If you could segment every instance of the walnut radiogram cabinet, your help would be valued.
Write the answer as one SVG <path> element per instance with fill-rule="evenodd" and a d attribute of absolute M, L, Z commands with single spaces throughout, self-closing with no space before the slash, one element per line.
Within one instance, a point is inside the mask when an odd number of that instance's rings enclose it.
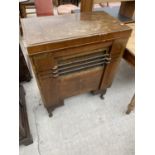
<path fill-rule="evenodd" d="M 44 104 L 48 111 L 50 116 L 52 115 L 52 110 L 58 106 L 62 105 L 65 98 L 87 92 L 92 92 L 94 95 L 99 93 L 102 95 L 105 93 L 107 88 L 111 86 L 116 71 L 129 37 L 131 33 L 131 29 L 118 21 L 118 20 L 103 12 L 89 12 L 85 13 L 80 13 L 67 15 L 53 16 L 39 17 L 22 19 L 21 24 L 22 22 L 23 33 L 26 43 L 28 54 L 32 62 L 33 69 Z"/>

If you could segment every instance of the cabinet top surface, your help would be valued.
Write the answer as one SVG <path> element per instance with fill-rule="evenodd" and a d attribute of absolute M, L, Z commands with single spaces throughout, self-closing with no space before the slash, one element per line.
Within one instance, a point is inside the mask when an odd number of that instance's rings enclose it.
<path fill-rule="evenodd" d="M 54 16 L 39 17 L 29 18 L 22 19 L 21 21 L 23 29 L 23 34 L 27 44 L 29 46 L 37 44 L 41 44 L 64 41 L 65 40 L 70 40 L 79 38 L 90 37 L 95 35 L 99 35 L 99 36 L 112 33 L 124 31 L 129 30 L 130 28 L 120 23 L 118 20 L 103 12 L 94 12 L 92 13 L 81 13 L 64 15 Z"/>

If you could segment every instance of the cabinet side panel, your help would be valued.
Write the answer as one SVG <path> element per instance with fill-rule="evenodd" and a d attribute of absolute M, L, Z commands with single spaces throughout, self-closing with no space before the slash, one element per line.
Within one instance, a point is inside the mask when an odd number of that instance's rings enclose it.
<path fill-rule="evenodd" d="M 35 75 L 38 87 L 39 87 L 40 93 L 45 106 L 47 108 L 55 107 L 61 101 L 59 96 L 59 92 L 58 87 L 59 89 L 59 85 L 58 81 L 51 77 L 49 73 L 44 72 L 45 70 L 49 70 L 55 65 L 55 61 L 54 61 L 52 53 L 48 53 L 50 54 L 43 54 L 31 56 L 31 61 Z"/>
<path fill-rule="evenodd" d="M 61 102 L 61 100 L 59 96 L 60 96 L 59 93 L 59 85 L 58 81 L 51 78 L 52 77 L 46 78 L 39 77 L 39 79 L 40 91 L 43 97 L 45 106 L 47 108 L 55 107 L 57 105 Z"/>
<path fill-rule="evenodd" d="M 114 41 L 110 52 L 111 58 L 111 63 L 106 66 L 104 71 L 103 76 L 100 87 L 100 89 L 105 89 L 111 86 L 113 80 L 117 70 L 119 64 L 123 54 L 126 44 L 128 40 L 128 38 L 122 38 L 124 39 L 119 39 Z"/>

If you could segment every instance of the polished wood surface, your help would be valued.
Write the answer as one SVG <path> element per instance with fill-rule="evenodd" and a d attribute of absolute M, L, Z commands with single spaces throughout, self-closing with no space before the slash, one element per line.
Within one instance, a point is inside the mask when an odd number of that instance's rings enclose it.
<path fill-rule="evenodd" d="M 41 94 L 44 104 L 48 111 L 50 116 L 53 109 L 63 104 L 65 98 L 79 94 L 89 92 L 104 94 L 107 88 L 111 86 L 114 76 L 116 72 L 122 55 L 126 45 L 128 39 L 131 33 L 131 29 L 118 21 L 114 18 L 105 13 L 97 13 L 86 13 L 65 15 L 53 17 L 44 17 L 29 19 L 24 19 L 21 21 L 23 26 L 23 33 L 26 40 L 27 46 L 28 51 L 36 78 Z"/>
<path fill-rule="evenodd" d="M 123 31 L 128 31 L 129 29 L 127 26 L 123 25 L 117 20 L 107 14 L 103 12 L 104 13 L 93 12 L 95 13 L 79 13 L 70 15 L 56 16 L 52 17 L 36 18 L 22 19 L 22 24 L 24 36 L 25 39 L 28 47 L 36 44 L 40 44 L 49 43 L 54 44 L 57 42 L 59 42 L 79 39 L 80 38 L 85 38 L 97 36 L 110 36 L 116 38 L 118 37 L 122 30 Z"/>

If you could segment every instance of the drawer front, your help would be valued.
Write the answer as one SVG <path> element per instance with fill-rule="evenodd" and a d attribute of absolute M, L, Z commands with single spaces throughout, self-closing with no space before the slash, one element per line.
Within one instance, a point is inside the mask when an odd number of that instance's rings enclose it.
<path fill-rule="evenodd" d="M 46 107 L 54 106 L 61 101 L 66 98 L 72 96 L 91 91 L 105 90 L 111 84 L 123 50 L 125 45 L 124 40 L 120 40 L 115 41 L 111 42 L 101 42 L 96 44 L 92 44 L 74 47 L 69 49 L 61 49 L 53 51 L 44 51 L 39 54 L 33 55 L 31 60 L 33 64 L 41 93 L 44 99 Z"/>
<path fill-rule="evenodd" d="M 52 68 L 52 76 L 56 78 L 57 77 L 63 76 L 66 75 L 71 75 L 71 77 L 73 73 L 81 72 L 87 70 L 101 66 L 105 66 L 103 65 L 110 63 L 111 58 L 110 60 L 109 49 L 107 48 L 103 48 L 105 49 L 101 49 L 94 51 L 92 52 L 94 53 L 89 53 L 85 54 L 85 53 L 80 54 L 82 53 L 67 56 L 59 57 L 56 59 L 57 65 Z"/>
<path fill-rule="evenodd" d="M 52 53 L 44 53 L 42 54 L 38 54 L 31 57 L 31 58 L 33 65 L 34 68 L 36 73 L 41 73 L 46 74 L 46 72 L 50 71 L 53 67 L 55 64 L 55 62 L 53 58 L 54 58 Z"/>
<path fill-rule="evenodd" d="M 64 98 L 65 98 L 76 95 L 83 93 L 92 91 L 93 90 L 98 90 L 102 76 L 103 72 L 103 67 L 95 67 L 97 68 L 86 70 L 88 71 L 84 71 L 72 74 L 72 77 L 71 75 L 63 76 L 60 78 L 59 79 L 60 88 L 59 86 L 60 95 Z"/>
<path fill-rule="evenodd" d="M 52 105 L 57 104 L 57 102 L 65 98 L 79 94 L 91 91 L 98 90 L 100 86 L 104 71 L 105 66 L 110 63 L 111 60 L 110 55 L 110 43 L 108 42 L 109 43 L 97 45 L 97 47 L 89 45 L 89 50 L 85 47 L 78 48 L 72 49 L 68 49 L 68 51 L 56 51 L 52 53 L 47 53 L 34 56 L 33 57 L 33 62 L 36 72 L 40 87 L 41 93 L 43 96 L 46 103 L 45 105 L 48 106 Z"/>
<path fill-rule="evenodd" d="M 103 42 L 91 44 L 88 44 L 80 46 L 76 46 L 72 48 L 59 50 L 60 51 L 55 51 L 53 54 L 55 58 L 60 57 L 64 57 L 72 55 L 79 55 L 79 54 L 83 55 L 91 53 L 93 53 L 97 52 L 97 50 L 106 48 L 111 46 L 112 45 L 112 41 L 106 41 L 108 42 Z"/>
<path fill-rule="evenodd" d="M 51 76 L 56 79 L 59 80 L 59 88 L 60 96 L 64 98 L 91 91 L 100 89 L 99 88 L 102 77 L 105 65 L 110 63 L 110 61 L 109 48 L 103 48 L 97 50 L 82 53 L 81 52 L 79 53 L 67 55 L 56 57 L 55 58 L 57 65 L 53 67 Z"/>
<path fill-rule="evenodd" d="M 102 43 L 101 41 L 101 43 L 85 45 L 76 47 L 69 49 L 64 49 L 56 51 L 43 51 L 42 53 L 35 55 L 34 55 L 30 58 L 32 58 L 33 65 L 35 69 L 36 72 L 39 73 L 47 74 L 52 71 L 52 69 L 56 67 L 59 60 L 65 59 L 73 57 L 81 56 L 86 55 L 92 53 L 98 53 L 98 50 L 101 49 L 101 50 L 112 45 L 112 42 L 106 42 Z"/>
<path fill-rule="evenodd" d="M 93 51 L 89 51 L 89 53 L 79 53 L 67 55 L 53 57 L 55 66 L 54 64 L 53 68 L 46 71 L 39 72 L 38 74 L 40 81 L 50 81 L 51 79 L 51 82 L 47 84 L 48 89 L 45 94 L 51 89 L 50 93 L 52 91 L 53 86 L 55 86 L 54 90 L 58 90 L 57 95 L 55 93 L 55 97 L 53 96 L 51 100 L 57 96 L 58 94 L 62 98 L 73 96 L 78 94 L 95 90 L 98 90 L 101 82 L 102 76 L 104 71 L 104 67 L 105 65 L 110 63 L 110 61 L 109 48 L 104 48 L 96 50 Z M 45 84 L 43 84 L 42 87 L 43 88 Z M 50 96 L 47 98 L 51 98 L 51 94 Z"/>

